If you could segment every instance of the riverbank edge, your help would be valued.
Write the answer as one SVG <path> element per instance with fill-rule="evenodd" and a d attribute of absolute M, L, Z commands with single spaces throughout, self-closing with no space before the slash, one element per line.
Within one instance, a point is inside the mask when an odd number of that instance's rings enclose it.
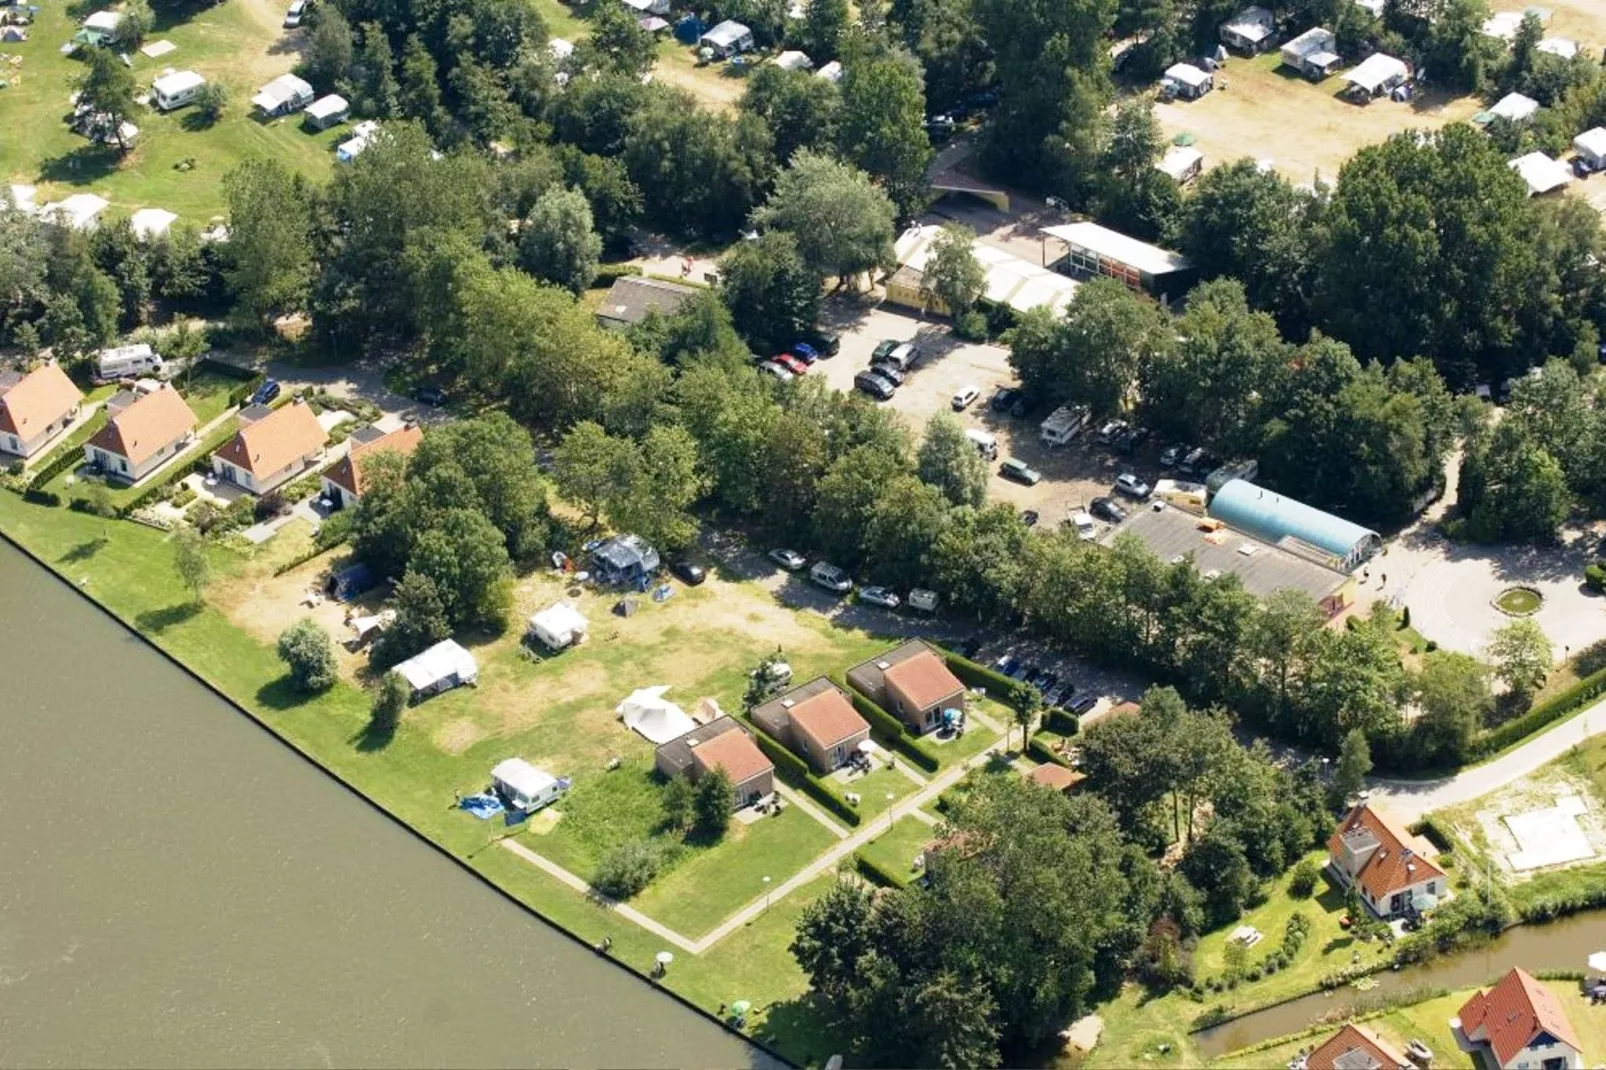
<path fill-rule="evenodd" d="M 379 802 L 319 760 L 316 755 L 304 749 L 158 643 L 110 607 L 75 584 L 58 569 L 9 532 L 0 527 L 0 538 L 150 649 L 178 669 L 301 759 L 305 760 L 352 795 L 506 900 L 550 929 L 676 1002 L 784 1065 L 798 1068 L 799 1064 L 763 1040 L 741 1032 L 675 990 L 656 984 L 650 976 L 611 956 L 597 952 L 594 945 L 530 905 Z"/>

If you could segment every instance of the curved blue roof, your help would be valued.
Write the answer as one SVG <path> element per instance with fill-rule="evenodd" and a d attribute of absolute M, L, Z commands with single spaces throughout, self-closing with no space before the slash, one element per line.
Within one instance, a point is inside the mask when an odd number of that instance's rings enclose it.
<path fill-rule="evenodd" d="M 1216 493 L 1208 506 L 1209 515 L 1227 524 L 1272 543 L 1290 536 L 1352 563 L 1380 544 L 1381 538 L 1377 532 L 1240 479 L 1227 481 Z"/>

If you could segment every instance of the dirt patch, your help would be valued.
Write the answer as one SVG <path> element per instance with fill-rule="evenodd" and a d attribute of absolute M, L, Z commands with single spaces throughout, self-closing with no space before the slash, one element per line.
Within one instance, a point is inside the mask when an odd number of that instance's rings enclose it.
<path fill-rule="evenodd" d="M 441 725 L 432 736 L 433 741 L 438 748 L 450 754 L 457 755 L 464 753 L 487 734 L 479 725 L 467 718 L 456 718 Z"/>
<path fill-rule="evenodd" d="M 1279 67 L 1276 51 L 1250 59 L 1231 58 L 1217 77 L 1218 90 L 1198 100 L 1156 104 L 1155 113 L 1168 137 L 1187 132 L 1195 137 L 1194 146 L 1204 153 L 1206 168 L 1248 157 L 1271 160 L 1292 182 L 1309 184 L 1319 176 L 1330 182 L 1356 150 L 1408 129 L 1435 129 L 1453 121 L 1468 119 L 1482 108 L 1478 101 L 1469 97 L 1449 99 L 1427 92 L 1408 104 L 1382 98 L 1365 105 L 1353 104 L 1339 96 L 1346 84 L 1338 74 L 1315 85 Z"/>
<path fill-rule="evenodd" d="M 682 49 L 661 55 L 653 70 L 654 78 L 663 83 L 688 91 L 704 106 L 713 111 L 724 112 L 734 111 L 746 88 L 744 77 L 724 74 L 724 66 L 697 67 L 693 58 Z"/>

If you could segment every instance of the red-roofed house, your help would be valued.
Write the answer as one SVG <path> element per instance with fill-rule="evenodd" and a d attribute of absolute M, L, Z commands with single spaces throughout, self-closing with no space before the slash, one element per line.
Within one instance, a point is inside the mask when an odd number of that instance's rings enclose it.
<path fill-rule="evenodd" d="M 409 424 L 390 432 L 359 440 L 360 431 L 354 434 L 348 453 L 324 471 L 322 479 L 322 493 L 338 508 L 355 506 L 361 496 L 363 488 L 363 464 L 380 452 L 390 451 L 402 457 L 408 457 L 423 439 L 422 429 L 416 425 Z"/>
<path fill-rule="evenodd" d="M 130 483 L 136 482 L 174 456 L 193 438 L 198 419 L 178 391 L 169 385 L 164 385 L 113 411 L 106 424 L 91 437 L 84 447 L 85 460 L 112 477 Z"/>
<path fill-rule="evenodd" d="M 1027 780 L 1042 786 L 1067 794 L 1071 793 L 1081 783 L 1087 779 L 1087 775 L 1052 762 L 1046 762 L 1029 770 L 1025 775 Z"/>
<path fill-rule="evenodd" d="M 1503 1070 L 1576 1070 L 1584 1064 L 1578 1037 L 1553 993 L 1521 968 L 1513 968 L 1486 992 L 1477 992 L 1462 1006 L 1456 1027 L 1470 1044 L 1485 1045 L 1494 1063 Z"/>
<path fill-rule="evenodd" d="M 0 450 L 26 458 L 34 456 L 70 425 L 81 407 L 82 394 L 57 364 L 48 361 L 24 376 L 8 375 L 0 381 Z"/>
<path fill-rule="evenodd" d="M 754 722 L 769 735 L 806 759 L 817 774 L 827 774 L 847 763 L 869 735 L 869 725 L 853 707 L 847 695 L 826 677 L 820 677 L 791 690 L 754 708 L 751 715 Z"/>
<path fill-rule="evenodd" d="M 923 733 L 940 727 L 944 709 L 964 709 L 965 687 L 949 669 L 941 656 L 920 640 L 912 641 L 852 668 L 848 673 L 848 683 L 883 709 L 904 721 L 913 732 Z"/>
<path fill-rule="evenodd" d="M 1368 1029 L 1349 1023 L 1330 1039 L 1313 1050 L 1305 1059 L 1305 1070 L 1410 1070 L 1412 1065 L 1407 1058 Z"/>
<path fill-rule="evenodd" d="M 717 718 L 659 746 L 655 754 L 655 767 L 666 777 L 686 775 L 696 782 L 704 774 L 716 768 L 724 772 L 732 784 L 735 809 L 745 807 L 773 793 L 773 764 L 763 753 L 746 730 L 732 718 L 727 716 Z"/>
<path fill-rule="evenodd" d="M 313 466 L 322 456 L 326 433 L 309 407 L 298 399 L 253 420 L 251 409 L 239 414 L 242 425 L 236 435 L 213 454 L 211 467 L 217 476 L 253 494 L 264 494 Z"/>
<path fill-rule="evenodd" d="M 1448 896 L 1449 883 L 1445 875 L 1428 857 L 1435 851 L 1425 840 L 1411 836 L 1381 813 L 1362 802 L 1347 814 L 1329 840 L 1329 865 L 1341 886 L 1356 886 L 1359 897 L 1380 919 L 1411 914 L 1419 897 L 1425 895 L 1441 899 Z"/>

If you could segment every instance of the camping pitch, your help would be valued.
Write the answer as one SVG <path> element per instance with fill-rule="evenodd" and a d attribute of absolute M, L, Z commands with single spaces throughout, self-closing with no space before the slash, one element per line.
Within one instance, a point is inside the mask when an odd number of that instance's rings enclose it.
<path fill-rule="evenodd" d="M 636 690 L 616 707 L 616 713 L 620 715 L 627 727 L 637 732 L 655 744 L 661 744 L 677 738 L 694 729 L 697 725 L 679 706 L 663 697 L 669 685 L 659 685 Z"/>

